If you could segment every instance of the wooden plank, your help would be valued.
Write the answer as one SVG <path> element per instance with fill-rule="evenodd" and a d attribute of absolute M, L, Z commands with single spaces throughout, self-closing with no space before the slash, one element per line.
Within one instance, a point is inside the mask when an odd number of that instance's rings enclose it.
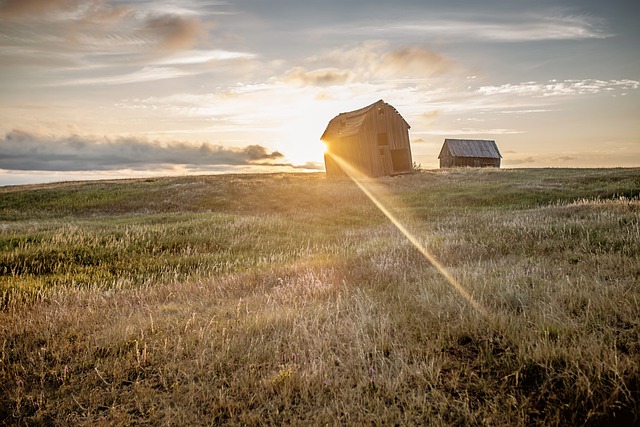
<path fill-rule="evenodd" d="M 410 142 L 408 134 L 409 126 L 394 108 L 380 100 L 367 111 L 357 134 L 327 140 L 328 151 L 341 157 L 364 174 L 373 177 L 390 175 L 396 173 L 403 173 L 411 171 L 412 160 Z M 396 166 L 403 164 L 403 167 L 398 170 L 393 169 L 392 150 L 397 157 L 399 152 L 406 153 L 406 161 L 396 161 Z M 387 145 L 379 145 L 379 134 L 383 134 L 387 137 L 380 137 L 381 142 L 386 139 Z M 332 165 L 327 167 L 327 174 L 332 174 L 335 169 Z"/>

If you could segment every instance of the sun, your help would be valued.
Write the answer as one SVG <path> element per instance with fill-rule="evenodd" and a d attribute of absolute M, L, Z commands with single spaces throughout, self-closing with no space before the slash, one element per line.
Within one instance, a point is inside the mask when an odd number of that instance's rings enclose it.
<path fill-rule="evenodd" d="M 324 154 L 326 150 L 326 146 L 319 140 L 319 136 L 315 135 L 315 141 L 312 135 L 304 136 L 298 133 L 297 136 L 286 143 L 286 148 L 283 149 L 285 157 L 293 164 L 297 166 L 309 163 L 322 163 L 324 159 Z"/>
<path fill-rule="evenodd" d="M 309 101 L 300 106 L 287 123 L 283 125 L 280 148 L 285 157 L 294 165 L 298 166 L 310 163 L 323 163 L 326 146 L 320 139 L 328 121 L 327 117 L 331 115 L 324 111 L 327 107 L 322 105 L 317 101 Z"/>

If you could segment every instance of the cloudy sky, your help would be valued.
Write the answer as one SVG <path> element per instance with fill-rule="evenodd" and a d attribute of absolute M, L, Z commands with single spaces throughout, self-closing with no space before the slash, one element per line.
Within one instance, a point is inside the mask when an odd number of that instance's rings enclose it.
<path fill-rule="evenodd" d="M 0 0 L 0 185 L 78 179 L 200 173 L 322 169 L 323 144 L 318 140 L 331 117 L 383 99 L 397 108 L 409 124 L 414 159 L 425 168 L 437 167 L 437 156 L 445 137 L 496 139 L 504 156 L 504 167 L 585 167 L 640 166 L 640 29 L 640 1 L 573 0 L 569 1 L 474 0 L 227 0 Z"/>

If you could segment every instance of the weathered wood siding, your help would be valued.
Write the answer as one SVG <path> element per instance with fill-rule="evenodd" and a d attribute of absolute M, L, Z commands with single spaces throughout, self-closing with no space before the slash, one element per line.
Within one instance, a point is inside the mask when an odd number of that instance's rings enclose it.
<path fill-rule="evenodd" d="M 500 167 L 502 157 L 494 140 L 450 139 L 446 138 L 439 155 L 441 168 L 454 167 Z"/>
<path fill-rule="evenodd" d="M 384 102 L 380 101 L 370 107 L 357 134 L 330 139 L 326 141 L 329 152 L 341 157 L 364 175 L 375 177 L 392 175 L 411 172 L 412 168 L 412 159 L 408 131 L 410 127 L 394 108 Z M 336 176 L 341 174 L 335 164 L 325 155 L 325 163 L 328 176 Z"/>
<path fill-rule="evenodd" d="M 366 157 L 361 148 L 362 145 L 360 140 L 357 135 L 350 135 L 352 136 L 339 137 L 328 142 L 328 151 L 346 162 L 361 173 L 364 174 L 368 174 L 369 168 L 367 155 Z M 334 160 L 331 160 L 328 166 L 326 162 L 325 163 L 328 175 L 344 176 L 344 172 Z M 326 155 L 325 158 L 330 157 Z"/>
<path fill-rule="evenodd" d="M 402 117 L 398 114 L 394 108 L 385 103 L 379 103 L 369 114 L 367 120 L 370 122 L 365 124 L 362 129 L 367 131 L 363 138 L 369 146 L 372 153 L 372 168 L 370 172 L 370 176 L 383 176 L 409 172 L 411 171 L 412 163 L 410 145 L 408 132 L 409 127 Z M 397 152 L 396 158 L 402 157 L 404 164 L 394 165 L 392 158 L 392 154 L 395 150 L 406 150 L 401 153 Z M 382 139 L 379 135 L 385 135 Z M 388 144 L 381 144 L 385 142 Z"/>
<path fill-rule="evenodd" d="M 449 156 L 445 157 L 440 157 L 440 168 L 455 167 L 500 167 L 501 161 L 499 158 L 488 158 L 466 157 L 452 157 Z"/>

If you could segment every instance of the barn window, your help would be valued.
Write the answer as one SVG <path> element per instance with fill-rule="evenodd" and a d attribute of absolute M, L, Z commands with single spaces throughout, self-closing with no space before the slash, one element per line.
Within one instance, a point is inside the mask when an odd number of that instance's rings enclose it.
<path fill-rule="evenodd" d="M 378 146 L 381 146 L 388 145 L 388 138 L 386 133 L 378 133 L 377 136 L 377 142 Z"/>
<path fill-rule="evenodd" d="M 384 149 L 380 149 L 379 152 L 380 155 L 385 155 L 385 149 L 383 148 Z"/>
<path fill-rule="evenodd" d="M 379 115 L 384 115 L 384 109 L 381 107 L 379 107 L 377 111 Z"/>

